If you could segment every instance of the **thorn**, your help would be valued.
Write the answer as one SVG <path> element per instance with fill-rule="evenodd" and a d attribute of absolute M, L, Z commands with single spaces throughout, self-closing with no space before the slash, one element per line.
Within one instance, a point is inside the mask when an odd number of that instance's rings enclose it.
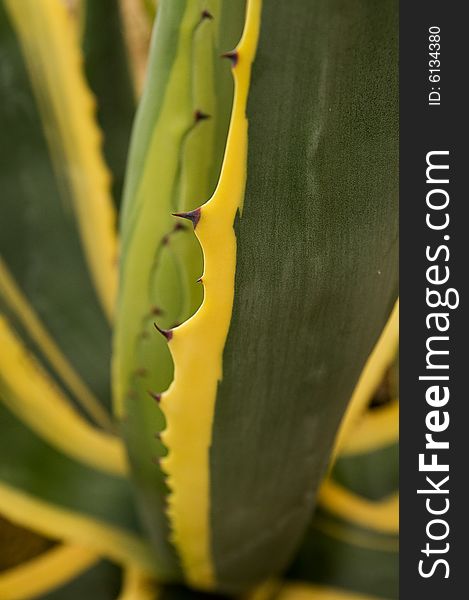
<path fill-rule="evenodd" d="M 162 238 L 161 242 L 163 246 L 164 246 L 168 245 L 170 241 L 170 237 L 169 234 L 167 234 Z"/>
<path fill-rule="evenodd" d="M 232 67 L 236 67 L 238 60 L 238 51 L 234 50 L 222 54 L 221 57 L 223 58 L 227 58 L 231 61 L 232 65 Z"/>
<path fill-rule="evenodd" d="M 208 114 L 203 112 L 203 111 L 197 109 L 194 113 L 194 119 L 197 124 L 199 121 L 206 120 L 211 118 L 211 115 Z"/>
<path fill-rule="evenodd" d="M 155 322 L 154 325 L 157 331 L 161 333 L 167 340 L 168 342 L 171 340 L 173 336 L 173 332 L 170 330 L 163 329 L 159 327 Z"/>
<path fill-rule="evenodd" d="M 194 229 L 195 229 L 200 219 L 201 214 L 201 210 L 202 209 L 198 208 L 192 211 L 186 212 L 173 213 L 173 216 L 187 219 L 191 221 L 193 225 Z"/>
<path fill-rule="evenodd" d="M 213 20 L 214 17 L 213 16 L 207 9 L 204 9 L 201 14 L 201 18 L 202 20 L 206 19 Z"/>
<path fill-rule="evenodd" d="M 154 435 L 155 439 L 159 441 L 161 441 L 161 432 L 156 432 Z"/>
<path fill-rule="evenodd" d="M 196 281 L 196 283 L 203 283 L 203 276 L 200 276 Z"/>
<path fill-rule="evenodd" d="M 152 306 L 150 310 L 150 314 L 154 316 L 160 316 L 164 314 L 164 311 L 160 308 L 158 306 L 154 305 L 155 306 Z"/>
<path fill-rule="evenodd" d="M 151 398 L 155 400 L 158 403 L 160 403 L 162 395 L 161 393 L 156 393 L 149 390 L 147 390 L 147 392 Z"/>

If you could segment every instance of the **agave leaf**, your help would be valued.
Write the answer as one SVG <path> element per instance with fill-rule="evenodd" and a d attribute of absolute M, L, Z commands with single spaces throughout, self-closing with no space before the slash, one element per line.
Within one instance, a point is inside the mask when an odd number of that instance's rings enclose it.
<path fill-rule="evenodd" d="M 36 557 L 16 567 L 10 569 L 5 572 L 0 572 L 0 597 L 4 600 L 17 600 L 21 598 L 32 598 L 43 594 L 52 588 L 60 586 L 77 576 L 99 561 L 97 554 L 78 545 L 64 544 L 59 544 Z"/>
<path fill-rule="evenodd" d="M 220 60 L 220 54 L 236 41 L 242 25 L 243 5 L 212 0 L 203 4 L 180 1 L 162 2 L 158 10 L 149 65 L 149 76 L 138 111 L 132 139 L 121 224 L 122 249 L 121 253 L 120 286 L 115 336 L 113 372 L 116 414 L 122 421 L 122 430 L 128 446 L 134 481 L 139 487 L 141 508 L 162 562 L 175 574 L 179 572 L 177 560 L 168 542 L 168 530 L 164 511 L 167 487 L 157 460 L 165 451 L 155 435 L 164 428 L 163 415 L 149 392 L 154 395 L 166 389 L 172 378 L 172 364 L 164 338 L 155 330 L 154 323 L 163 328 L 171 327 L 191 316 L 202 300 L 202 287 L 196 281 L 202 272 L 202 254 L 190 227 L 178 225 L 171 213 L 194 209 L 199 201 L 212 193 L 218 179 L 229 118 L 233 85 L 228 63 Z M 211 18 L 202 12 L 210 11 Z"/>
<path fill-rule="evenodd" d="M 375 596 L 366 595 L 359 593 L 355 593 L 338 588 L 309 584 L 302 583 L 298 584 L 288 584 L 284 586 L 276 596 L 276 600 L 380 600 Z"/>
<path fill-rule="evenodd" d="M 214 588 L 232 592 L 254 584 L 285 568 L 308 522 L 318 488 L 326 468 L 339 423 L 361 371 L 392 310 L 397 294 L 397 10 L 394 0 L 377 4 L 367 0 L 319 2 L 265 3 L 249 2 L 244 37 L 231 57 L 234 67 L 235 99 L 222 172 L 214 197 L 196 214 L 196 233 L 204 253 L 204 302 L 197 313 L 168 336 L 176 377 L 160 401 L 168 425 L 161 438 L 169 453 L 162 461 L 170 489 L 168 514 L 186 578 L 194 586 Z"/>
<path fill-rule="evenodd" d="M 140 0 L 143 7 L 146 12 L 147 15 L 150 22 L 154 22 L 153 21 L 156 15 L 158 3 L 158 0 Z"/>
<path fill-rule="evenodd" d="M 135 568 L 126 569 L 120 594 L 119 595 L 118 600 L 154 600 L 157 596 L 156 585 L 155 581 L 150 579 L 147 574 Z"/>
<path fill-rule="evenodd" d="M 82 42 L 86 77 L 97 101 L 97 119 L 103 131 L 103 150 L 106 161 L 112 173 L 112 192 L 116 206 L 120 205 L 130 132 L 135 109 L 135 99 L 128 64 L 128 57 L 122 30 L 122 20 L 118 2 L 114 0 L 102 0 L 98 2 L 88 0 L 84 3 L 85 22 Z"/>
<path fill-rule="evenodd" d="M 169 455 L 160 461 L 168 476 L 171 537 L 179 553 L 185 578 L 191 585 L 233 591 L 253 585 L 285 567 L 309 519 L 319 483 L 325 470 L 341 416 L 366 360 L 391 313 L 397 291 L 397 165 L 396 4 L 391 0 L 376 6 L 368 0 L 356 0 L 345 7 L 337 0 L 312 7 L 310 2 L 267 4 L 254 0 L 249 3 L 243 37 L 235 52 L 229 55 L 234 67 L 235 98 L 221 175 L 214 196 L 198 211 L 184 215 L 193 221 L 204 253 L 204 302 L 194 316 L 165 334 L 174 362 L 174 380 L 160 402 L 168 426 L 161 436 Z M 122 273 L 114 369 L 118 413 L 128 418 L 127 444 L 141 473 L 152 447 L 141 439 L 162 428 L 157 406 L 143 400 L 146 385 L 159 392 L 173 370 L 155 341 L 154 360 L 141 369 L 136 360 L 142 325 L 151 328 L 149 284 L 159 243 L 167 243 L 175 197 L 165 190 L 181 190 L 177 157 L 189 139 L 190 125 L 184 106 L 191 36 L 200 22 L 193 4 L 160 3 L 147 98 L 137 120 L 122 223 L 123 244 Z M 148 475 L 137 481 L 149 517 L 161 532 L 160 495 L 164 489 Z M 170 146 L 163 130 L 172 127 Z M 149 432 L 136 439 L 145 422 Z M 172 327 L 161 318 L 159 327 Z M 155 441 L 153 451 L 163 452 Z"/>
<path fill-rule="evenodd" d="M 393 528 L 377 526 L 373 516 L 374 510 L 371 506 L 361 527 L 355 524 L 357 514 L 354 502 L 349 502 L 348 511 L 343 511 L 342 518 L 332 517 L 333 503 L 317 510 L 311 528 L 308 532 L 298 554 L 289 570 L 287 577 L 300 582 L 307 581 L 340 587 L 362 593 L 373 594 L 381 598 L 398 598 L 398 551 L 399 545 L 396 532 Z M 388 522 L 393 521 L 397 518 L 397 506 L 394 506 L 394 514 Z M 381 464 L 382 469 L 388 466 Z"/>
<path fill-rule="evenodd" d="M 91 469 L 62 455 L 36 436 L 19 421 L 0 403 L 0 454 L 2 458 L 0 466 L 0 513 L 13 522 L 51 538 L 62 539 L 75 544 L 83 545 L 118 562 L 127 562 L 139 565 L 150 572 L 156 568 L 154 558 L 146 542 L 140 537 L 140 531 L 133 509 L 131 488 L 126 480 Z"/>
<path fill-rule="evenodd" d="M 361 527 L 351 523 L 350 518 L 336 518 L 323 507 L 316 511 L 314 519 L 304 538 L 302 545 L 287 573 L 287 578 L 297 582 L 306 582 L 339 588 L 345 590 L 386 599 L 398 598 L 398 539 L 396 535 L 383 533 L 366 527 Z"/>
<path fill-rule="evenodd" d="M 378 388 L 387 379 L 387 375 L 391 370 L 395 370 L 399 333 L 399 302 L 397 301 L 385 326 L 361 373 L 352 395 L 335 441 L 334 458 L 339 451 L 343 455 L 346 444 L 351 442 L 352 446 L 348 448 L 348 453 L 355 453 L 361 450 L 372 450 L 373 444 L 380 445 L 397 440 L 397 434 L 398 420 L 394 420 L 395 412 L 391 403 L 387 403 L 384 411 L 373 411 L 367 410 Z M 396 385 L 392 396 L 386 399 L 390 401 L 397 397 L 397 387 Z M 363 429 L 361 435 L 357 434 L 359 423 Z M 387 436 L 383 435 L 383 426 L 387 426 Z"/>
<path fill-rule="evenodd" d="M 103 213 L 109 214 L 108 178 L 99 153 L 99 135 L 94 122 L 91 103 L 80 68 L 78 47 L 74 30 L 63 11 L 61 2 L 48 1 L 39 3 L 0 3 L 1 51 L 3 68 L 0 80 L 2 102 L 0 120 L 3 131 L 9 135 L 9 144 L 2 144 L 1 171 L 3 198 L 0 228 L 1 277 L 0 294 L 1 309 L 14 321 L 27 345 L 35 350 L 48 367 L 58 372 L 60 383 L 88 410 L 94 403 L 93 418 L 103 426 L 110 421 L 99 405 L 109 403 L 109 377 L 110 331 L 94 288 L 87 261 L 94 252 L 82 242 L 82 229 L 76 218 L 79 204 L 92 222 L 100 202 Z M 112 236 L 111 230 L 103 231 L 104 221 L 97 220 L 92 234 L 97 240 Z M 71 184 L 71 179 L 83 181 L 88 194 L 85 203 Z M 41 25 L 48 26 L 50 35 L 24 31 Z M 58 81 L 64 71 L 68 73 L 63 82 L 68 95 L 62 98 Z M 69 148 L 74 145 L 77 155 L 54 153 L 57 148 Z M 74 144 L 75 136 L 90 142 L 90 148 Z M 104 266 L 105 258 L 96 247 L 96 263 Z M 26 44 L 25 35 L 30 45 L 35 41 L 41 46 L 36 51 Z M 57 50 L 53 44 L 63 42 L 64 46 Z M 58 66 L 49 56 L 62 61 Z M 55 113 L 48 101 L 54 100 Z"/>
<path fill-rule="evenodd" d="M 366 414 L 349 433 L 349 437 L 338 458 L 330 475 L 321 488 L 318 508 L 298 554 L 289 570 L 288 577 L 297 581 L 300 586 L 306 582 L 340 587 L 357 592 L 376 595 L 381 598 L 398 598 L 398 592 L 398 458 L 396 438 L 390 440 L 388 423 L 372 436 L 371 450 L 365 451 L 367 444 L 361 445 Z M 381 414 L 386 414 L 398 389 L 388 383 L 395 380 L 386 373 L 372 396 L 367 413 L 372 419 L 373 426 L 382 426 Z M 380 405 L 376 407 L 377 395 L 380 399 Z M 382 396 L 388 393 L 388 401 Z M 378 443 L 380 433 L 383 439 Z M 396 375 L 396 368 L 391 369 Z"/>
<path fill-rule="evenodd" d="M 328 480 L 322 486 L 319 496 L 319 505 L 327 507 L 328 511 L 332 514 L 348 520 L 360 526 L 365 527 L 385 533 L 394 534 L 398 532 L 398 507 L 399 501 L 398 494 L 395 492 L 384 498 L 377 500 L 369 500 L 360 496 L 332 480 Z"/>
<path fill-rule="evenodd" d="M 122 571 L 120 590 L 117 592 L 118 575 L 115 565 L 102 561 L 102 562 L 61 588 L 42 596 L 40 600 L 61 600 L 65 597 L 69 600 L 81 600 L 85 597 L 98 598 L 102 600 L 192 600 L 213 599 L 213 595 L 205 595 L 181 586 L 166 584 L 159 584 L 146 573 L 134 567 L 128 567 Z"/>
<path fill-rule="evenodd" d="M 337 482 L 351 490 L 355 493 L 371 500 L 380 500 L 396 492 L 399 483 L 398 462 L 398 443 L 391 443 L 380 448 L 365 454 L 346 456 L 340 457 L 334 466 L 333 475 Z M 383 470 L 383 464 L 387 467 Z"/>
<path fill-rule="evenodd" d="M 101 560 L 95 565 L 60 587 L 52 590 L 40 597 L 41 600 L 81 600 L 84 598 L 99 598 L 99 600 L 116 600 L 118 597 L 121 578 L 121 569 L 116 565 L 107 561 Z"/>
<path fill-rule="evenodd" d="M 79 405 L 94 421 L 103 427 L 108 428 L 112 427 L 108 412 L 89 388 L 51 337 L 31 305 L 22 293 L 1 257 L 0 258 L 0 318 L 5 328 L 13 327 L 22 332 L 25 348 L 34 347 L 38 355 L 42 357 L 50 371 L 55 373 L 61 382 L 73 395 Z M 11 359 L 4 348 L 1 354 L 2 361 Z"/>
<path fill-rule="evenodd" d="M 248 5 L 244 34 L 235 52 L 230 54 L 235 82 L 235 97 L 221 174 L 213 197 L 204 205 L 202 169 L 195 169 L 201 152 L 184 159 L 201 120 L 193 128 L 189 90 L 196 35 L 206 22 L 221 23 L 216 14 L 201 17 L 196 3 L 161 2 L 151 55 L 150 76 L 135 128 L 123 211 L 121 276 L 114 367 L 117 415 L 125 418 L 124 431 L 146 515 L 157 540 L 166 535 L 161 498 L 166 489 L 158 467 L 151 472 L 150 456 L 162 456 L 161 443 L 150 438 L 164 426 L 157 405 L 144 397 L 147 390 L 160 393 L 173 374 L 163 345 L 168 341 L 174 365 L 174 379 L 160 400 L 167 426 L 161 438 L 169 453 L 160 462 L 168 477 L 171 536 L 181 559 L 184 577 L 191 585 L 233 592 L 254 585 L 285 567 L 306 527 L 342 415 L 362 369 L 397 300 L 397 163 L 396 6 L 393 0 L 376 5 L 369 0 L 355 0 L 344 7 L 339 0 L 314 4 L 301 0 L 273 4 L 252 0 Z M 192 221 L 204 255 L 204 301 L 195 315 L 174 328 L 166 312 L 175 306 L 197 306 L 189 286 L 177 288 L 168 260 L 156 286 L 164 246 L 172 246 L 172 236 L 187 234 L 172 230 L 170 213 L 177 210 L 185 189 L 191 202 L 183 216 Z M 161 288 L 174 291 L 166 307 L 152 303 Z M 195 248 L 178 270 L 190 274 L 198 260 Z M 159 342 L 150 334 L 154 319 L 163 334 Z M 220 146 L 207 140 L 216 159 Z M 184 184 L 185 164 L 193 176 Z M 206 69 L 200 81 L 211 82 Z M 153 348 L 142 353 L 143 343 Z"/>
<path fill-rule="evenodd" d="M 368 411 L 357 421 L 356 426 L 357 435 L 344 443 L 341 452 L 341 457 L 359 455 L 386 447 L 398 440 L 399 432 L 399 403 L 397 399 L 393 399 L 379 411 Z"/>
<path fill-rule="evenodd" d="M 371 501 L 384 500 L 397 492 L 399 483 L 398 432 L 399 428 L 398 375 L 398 356 L 396 353 L 393 363 L 386 372 L 370 397 L 367 409 L 355 423 L 342 448 L 332 471 L 332 477 L 339 484 L 355 494 Z"/>
<path fill-rule="evenodd" d="M 0 314 L 0 385 L 1 399 L 17 417 L 54 447 L 75 459 L 95 468 L 117 474 L 124 475 L 127 469 L 126 459 L 121 441 L 116 436 L 104 432 L 89 424 L 73 407 L 31 353 L 28 352 L 14 331 Z"/>
<path fill-rule="evenodd" d="M 142 91 L 146 74 L 147 65 L 151 34 L 155 13 L 149 14 L 146 6 L 142 0 L 117 0 L 116 3 L 119 7 L 122 18 L 123 32 L 131 67 L 131 73 L 136 96 L 140 98 Z"/>
<path fill-rule="evenodd" d="M 153 582 L 147 573 L 134 566 L 127 567 L 121 571 L 118 566 L 102 559 L 96 552 L 79 545 L 64 543 L 56 543 L 42 538 L 42 548 L 35 548 L 35 554 L 6 568 L 0 565 L 0 597 L 4 600 L 17 600 L 39 597 L 43 600 L 81 600 L 86 597 L 113 600 L 154 600 L 156 592 Z M 41 538 L 31 532 L 14 526 L 3 520 L 0 524 L 0 546 L 2 550 L 8 549 L 8 554 L 5 558 L 11 558 L 12 545 L 19 546 L 20 539 L 30 545 L 33 537 Z"/>
<path fill-rule="evenodd" d="M 39 4 L 29 0 L 20 3 L 4 0 L 6 10 L 16 34 L 30 79 L 38 110 L 44 123 L 47 141 L 56 172 L 61 184 L 68 195 L 68 207 L 75 214 L 83 249 L 98 295 L 109 319 L 113 314 L 117 272 L 115 268 L 116 254 L 115 216 L 110 195 L 110 175 L 102 159 L 100 148 L 101 137 L 93 118 L 94 101 L 85 83 L 81 67 L 82 58 L 75 29 L 62 3 L 56 0 L 45 0 Z"/>

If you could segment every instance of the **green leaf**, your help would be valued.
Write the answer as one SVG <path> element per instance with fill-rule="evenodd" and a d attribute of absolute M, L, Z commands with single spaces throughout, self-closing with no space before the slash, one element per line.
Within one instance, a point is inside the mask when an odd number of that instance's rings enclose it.
<path fill-rule="evenodd" d="M 95 598 L 101 600 L 117 600 L 120 587 L 121 572 L 116 565 L 106 561 L 100 561 L 98 564 L 92 567 L 73 580 L 62 586 L 44 595 L 40 596 L 39 600 L 80 600 L 84 598 Z"/>
<path fill-rule="evenodd" d="M 203 4 L 178 0 L 160 3 L 152 41 L 147 81 L 137 114 L 133 132 L 121 219 L 121 247 L 120 286 L 115 335 L 113 372 L 116 415 L 122 419 L 122 430 L 128 449 L 134 480 L 139 491 L 139 503 L 162 564 L 175 576 L 182 578 L 177 558 L 168 541 L 169 533 L 165 508 L 168 489 L 157 459 L 164 454 L 164 447 L 154 436 L 164 428 L 164 418 L 156 402 L 149 396 L 166 389 L 172 378 L 172 365 L 165 339 L 156 332 L 154 324 L 167 329 L 184 321 L 194 313 L 203 298 L 202 285 L 195 280 L 202 274 L 202 258 L 200 247 L 189 226 L 179 225 L 171 213 L 191 210 L 214 191 L 219 175 L 229 118 L 233 88 L 229 65 L 219 57 L 240 35 L 244 3 L 229 3 L 213 0 Z M 212 18 L 203 15 L 203 9 L 210 11 Z"/>
<path fill-rule="evenodd" d="M 131 488 L 126 480 L 96 471 L 70 459 L 53 449 L 30 431 L 0 403 L 0 454 L 2 458 L 0 465 L 0 513 L 10 520 L 48 537 L 61 539 L 83 545 L 117 561 L 133 563 L 150 572 L 157 568 L 153 555 L 145 540 L 141 537 L 140 528 L 134 512 Z"/>
<path fill-rule="evenodd" d="M 374 500 L 378 500 L 396 491 L 399 486 L 399 473 L 398 444 L 396 443 L 364 455 L 345 457 L 339 458 L 334 467 L 333 474 L 334 479 L 349 489 L 362 496 Z"/>
<path fill-rule="evenodd" d="M 23 46 L 6 5 L 3 1 L 0 5 L 0 55 L 5 66 L 0 75 L 0 90 L 3 100 L 0 112 L 0 125 L 10 141 L 0 149 L 0 174 L 3 186 L 2 218 L 0 225 L 0 251 L 2 262 L 2 284 L 0 288 L 0 300 L 3 311 L 22 328 L 22 334 L 29 346 L 35 349 L 54 371 L 57 366 L 44 346 L 46 336 L 54 341 L 57 353 L 73 372 L 74 384 L 63 372 L 58 374 L 62 384 L 80 402 L 86 387 L 85 395 L 95 395 L 104 406 L 109 405 L 109 378 L 110 330 L 100 306 L 89 271 L 76 214 L 72 208 L 73 194 L 67 178 L 74 173 L 92 186 L 92 177 L 78 158 L 70 161 L 52 154 L 51 137 L 60 144 L 62 132 L 57 129 L 55 120 L 44 121 L 44 108 L 38 105 L 38 89 L 48 85 L 28 61 L 32 59 Z M 65 19 L 62 6 L 48 1 L 35 8 L 35 17 L 57 15 L 51 8 L 59 9 L 60 20 Z M 87 127 L 94 127 L 91 112 L 80 113 L 80 103 L 76 113 Z M 43 59 L 48 52 L 54 53 L 53 43 L 48 39 Z M 73 132 L 74 113 L 68 111 L 69 123 Z M 40 327 L 31 326 L 31 314 Z M 53 31 L 57 32 L 54 22 L 47 20 Z M 26 10 L 29 4 L 13 5 Z M 30 77 L 32 72 L 36 78 L 33 86 Z M 67 36 L 67 30 L 60 30 L 60 35 Z M 32 19 L 24 24 L 31 25 L 37 21 Z M 95 235 L 101 235 L 98 224 Z M 23 298 L 21 303 L 17 302 L 18 294 Z M 79 66 L 72 62 L 73 70 Z M 81 81 L 79 71 L 75 76 Z M 19 293 L 12 296 L 12 289 Z"/>
<path fill-rule="evenodd" d="M 332 505 L 328 504 L 327 498 L 320 495 L 320 507 L 316 510 L 312 523 L 294 560 L 287 573 L 287 578 L 299 582 L 309 582 L 342 588 L 387 599 L 398 598 L 398 534 L 386 533 L 370 527 L 360 526 L 357 521 L 352 502 L 344 503 L 346 510 L 339 516 Z M 398 461 L 397 446 L 393 444 L 380 450 L 357 456 L 339 458 L 330 477 L 333 482 L 340 485 L 346 493 L 350 493 L 366 502 L 372 501 L 377 506 L 398 490 Z"/>
<path fill-rule="evenodd" d="M 103 131 L 103 152 L 112 174 L 112 190 L 115 204 L 120 206 L 130 133 L 135 109 L 135 99 L 129 70 L 127 52 L 122 31 L 122 24 L 119 3 L 114 0 L 103 0 L 96 2 L 91 0 L 84 3 L 85 19 L 82 45 L 85 63 L 85 72 L 90 86 L 97 100 L 97 119 Z"/>
<path fill-rule="evenodd" d="M 288 572 L 287 578 L 296 582 L 306 582 L 339 588 L 388 600 L 398 598 L 398 562 L 397 541 L 381 537 L 369 532 L 359 533 L 348 525 L 339 524 L 323 517 L 320 522 L 318 515 L 317 521 L 308 532 L 298 554 Z"/>
<path fill-rule="evenodd" d="M 397 443 L 388 442 L 373 451 L 348 454 L 346 447 L 337 461 L 329 477 L 323 485 L 319 497 L 319 507 L 315 512 L 311 526 L 307 531 L 299 551 L 288 571 L 287 578 L 298 584 L 310 583 L 336 587 L 345 590 L 389 599 L 398 597 L 398 536 L 395 526 L 398 516 L 398 507 L 394 502 L 388 504 L 390 498 L 395 498 L 398 491 L 398 468 L 399 464 Z M 388 382 L 394 379 L 386 373 L 376 392 L 367 413 L 375 418 L 380 412 L 385 413 L 390 399 L 395 397 L 397 390 Z M 351 439 L 363 436 L 363 420 L 349 434 Z M 388 438 L 386 428 L 382 432 L 384 440 Z M 381 399 L 381 404 L 376 406 L 376 398 Z M 377 425 L 380 421 L 375 419 L 373 423 Z M 375 518 L 381 512 L 381 518 Z"/>
<path fill-rule="evenodd" d="M 204 302 L 194 317 L 173 330 L 168 344 L 175 364 L 175 378 L 160 402 L 168 425 L 161 438 L 169 453 L 162 461 L 170 489 L 168 514 L 186 578 L 192 585 L 233 592 L 255 585 L 285 568 L 306 529 L 319 486 L 327 467 L 338 426 L 361 371 L 391 312 L 397 297 L 397 163 L 398 149 L 397 54 L 397 6 L 394 0 L 377 3 L 367 0 L 263 3 L 260 15 L 258 2 L 249 2 L 244 34 L 234 56 L 235 101 L 222 172 L 215 194 L 197 216 L 196 233 L 204 252 Z"/>

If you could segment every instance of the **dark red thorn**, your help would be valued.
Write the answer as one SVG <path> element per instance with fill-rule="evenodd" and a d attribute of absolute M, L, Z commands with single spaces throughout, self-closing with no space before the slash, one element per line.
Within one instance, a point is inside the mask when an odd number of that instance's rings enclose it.
<path fill-rule="evenodd" d="M 223 58 L 227 58 L 231 61 L 232 65 L 232 67 L 236 67 L 238 60 L 238 51 L 234 50 L 222 54 L 221 57 Z"/>
<path fill-rule="evenodd" d="M 214 17 L 213 16 L 208 10 L 204 9 L 201 14 L 201 18 L 202 20 L 206 19 L 213 20 Z"/>
<path fill-rule="evenodd" d="M 198 283 L 203 283 L 203 276 L 199 277 L 196 281 Z"/>
<path fill-rule="evenodd" d="M 160 403 L 162 395 L 160 393 L 156 393 L 149 390 L 147 390 L 147 392 L 150 396 L 152 398 L 158 403 Z"/>
<path fill-rule="evenodd" d="M 194 229 L 195 229 L 200 219 L 201 214 L 201 210 L 202 209 L 198 208 L 192 211 L 186 212 L 173 213 L 173 216 L 187 219 L 191 221 L 193 225 Z"/>
<path fill-rule="evenodd" d="M 168 342 L 172 339 L 173 335 L 173 332 L 170 330 L 163 329 L 159 327 L 155 322 L 154 325 L 157 331 L 161 333 L 166 339 Z"/>
<path fill-rule="evenodd" d="M 197 124 L 199 121 L 206 120 L 211 118 L 211 115 L 207 114 L 200 110 L 195 110 L 194 115 L 194 119 Z"/>

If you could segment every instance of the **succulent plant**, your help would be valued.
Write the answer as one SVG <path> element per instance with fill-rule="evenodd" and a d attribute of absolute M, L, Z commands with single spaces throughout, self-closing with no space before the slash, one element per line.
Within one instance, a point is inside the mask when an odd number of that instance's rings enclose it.
<path fill-rule="evenodd" d="M 79 1 L 72 12 L 59 0 L 2 0 L 0 7 L 0 122 L 7 142 L 1 145 L 2 216 L 0 223 L 0 598 L 120 598 L 124 600 L 221 594 L 259 598 L 344 600 L 397 597 L 397 179 L 397 3 L 393 0 L 246 0 L 161 0 L 158 4 Z M 133 36 L 122 35 L 140 18 L 149 26 L 155 18 L 142 94 L 130 55 Z M 19 550 L 13 557 L 10 539 Z"/>

